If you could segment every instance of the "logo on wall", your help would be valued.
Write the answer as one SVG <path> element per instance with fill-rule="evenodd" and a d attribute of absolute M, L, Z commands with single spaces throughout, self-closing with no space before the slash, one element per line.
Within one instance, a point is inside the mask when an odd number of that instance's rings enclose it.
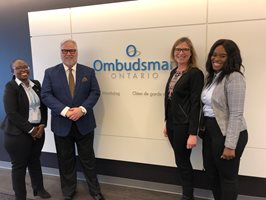
<path fill-rule="evenodd" d="M 131 45 L 128 45 L 126 49 L 126 53 L 128 57 L 135 57 L 140 55 L 140 52 L 136 50 L 138 49 L 133 45 L 129 44 Z"/>
<path fill-rule="evenodd" d="M 130 44 L 125 48 L 125 52 L 128 58 L 127 60 L 121 60 L 117 58 L 112 62 L 108 62 L 98 59 L 94 60 L 93 64 L 93 68 L 94 68 L 96 72 L 102 72 L 102 73 L 106 72 L 111 73 L 110 76 L 113 79 L 157 79 L 159 76 L 159 72 L 162 71 L 167 71 L 172 69 L 171 64 L 171 62 L 163 60 L 162 61 L 156 60 L 145 60 L 145 58 L 141 57 L 139 57 L 143 54 L 138 50 L 136 46 L 132 44 Z"/>

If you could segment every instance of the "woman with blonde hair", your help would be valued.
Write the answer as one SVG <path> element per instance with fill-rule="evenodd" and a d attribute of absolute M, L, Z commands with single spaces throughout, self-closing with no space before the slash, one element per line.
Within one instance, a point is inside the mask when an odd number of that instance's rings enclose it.
<path fill-rule="evenodd" d="M 191 41 L 186 37 L 182 37 L 175 42 L 171 51 L 171 57 L 176 66 L 171 72 L 165 88 L 165 117 L 166 125 L 164 131 L 164 133 L 168 138 L 174 151 L 176 164 L 180 175 L 181 184 L 183 189 L 183 193 L 182 200 L 194 200 L 193 187 L 193 170 L 190 159 L 191 152 L 192 148 L 196 146 L 200 112 L 201 107 L 200 104 L 200 96 L 204 82 L 204 77 L 202 71 L 196 66 L 196 53 Z"/>

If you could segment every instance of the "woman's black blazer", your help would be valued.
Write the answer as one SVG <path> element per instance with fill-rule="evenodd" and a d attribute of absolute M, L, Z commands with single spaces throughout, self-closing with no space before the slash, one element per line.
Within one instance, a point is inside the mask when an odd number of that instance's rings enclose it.
<path fill-rule="evenodd" d="M 171 106 L 170 106 L 174 125 L 175 124 L 188 124 L 189 128 L 188 133 L 196 135 L 198 131 L 200 111 L 201 109 L 201 102 L 200 98 L 202 89 L 204 84 L 204 76 L 201 70 L 197 68 L 193 67 L 183 74 L 176 84 L 173 90 L 173 94 L 171 100 L 172 101 L 168 101 L 169 84 L 176 71 L 176 68 L 171 71 L 170 76 L 166 85 L 165 92 L 165 121 L 169 117 L 167 116 L 168 112 L 168 105 L 170 102 Z"/>
<path fill-rule="evenodd" d="M 1 127 L 4 131 L 6 134 L 17 135 L 24 133 L 24 134 L 29 132 L 34 126 L 28 121 L 29 113 L 29 101 L 26 93 L 22 85 L 18 85 L 16 81 L 15 80 L 11 80 L 6 84 L 3 99 L 6 116 L 3 122 L 2 123 Z M 47 121 L 47 107 L 41 102 L 40 111 L 41 109 L 41 121 L 40 123 L 45 125 L 46 127 Z M 39 81 L 35 80 L 31 80 L 34 84 L 33 89 L 39 97 L 41 101 L 40 95 L 41 91 L 41 85 Z"/>

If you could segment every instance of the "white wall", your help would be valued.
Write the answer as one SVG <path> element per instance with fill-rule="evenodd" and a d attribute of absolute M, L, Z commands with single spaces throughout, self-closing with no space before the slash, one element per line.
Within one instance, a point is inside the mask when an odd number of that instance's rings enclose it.
<path fill-rule="evenodd" d="M 78 42 L 79 50 L 79 62 L 91 66 L 96 59 L 112 62 L 116 59 L 122 62 L 134 62 L 139 58 L 143 61 L 155 60 L 160 61 L 168 61 L 172 45 L 177 38 L 187 36 L 192 40 L 198 54 L 198 62 L 200 67 L 204 69 L 205 58 L 210 47 L 216 39 L 227 38 L 235 40 L 240 47 L 246 69 L 245 74 L 247 82 L 247 93 L 245 114 L 248 126 L 249 136 L 249 142 L 242 158 L 240 174 L 252 176 L 266 177 L 266 143 L 266 137 L 262 129 L 263 123 L 263 114 L 266 110 L 265 101 L 265 94 L 262 87 L 266 85 L 264 77 L 266 72 L 263 68 L 263 63 L 266 32 L 266 1 L 255 0 L 250 3 L 246 0 L 188 0 L 184 1 L 164 0 L 141 0 L 137 1 L 117 3 L 29 13 L 29 17 L 34 73 L 34 77 L 42 81 L 45 69 L 60 62 L 59 45 L 63 39 L 72 37 Z M 146 71 L 96 72 L 103 93 L 95 109 L 98 126 L 96 130 L 95 147 L 97 157 L 102 158 L 169 166 L 175 166 L 173 154 L 167 139 L 163 137 L 162 131 L 164 126 L 163 101 L 164 87 L 170 71 L 158 71 Z M 199 144 L 192 154 L 193 166 L 197 169 L 202 169 L 201 144 Z M 44 151 L 55 152 L 53 136 L 48 127 Z M 135 44 L 139 55 L 131 58 L 126 55 L 125 48 L 130 44 Z M 136 96 L 134 92 L 144 93 Z M 118 78 L 122 73 L 125 78 Z M 157 96 L 149 96 L 155 92 Z M 152 78 L 155 73 L 158 78 Z M 148 95 L 144 95 L 145 91 Z"/>

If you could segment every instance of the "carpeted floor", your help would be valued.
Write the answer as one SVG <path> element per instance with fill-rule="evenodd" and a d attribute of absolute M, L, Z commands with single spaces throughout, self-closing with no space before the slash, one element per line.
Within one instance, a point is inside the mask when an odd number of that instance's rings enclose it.
<path fill-rule="evenodd" d="M 15 200 L 15 199 L 14 195 L 7 194 L 1 193 L 0 194 L 0 200 Z M 30 200 L 32 199 L 28 199 L 26 200 Z"/>

